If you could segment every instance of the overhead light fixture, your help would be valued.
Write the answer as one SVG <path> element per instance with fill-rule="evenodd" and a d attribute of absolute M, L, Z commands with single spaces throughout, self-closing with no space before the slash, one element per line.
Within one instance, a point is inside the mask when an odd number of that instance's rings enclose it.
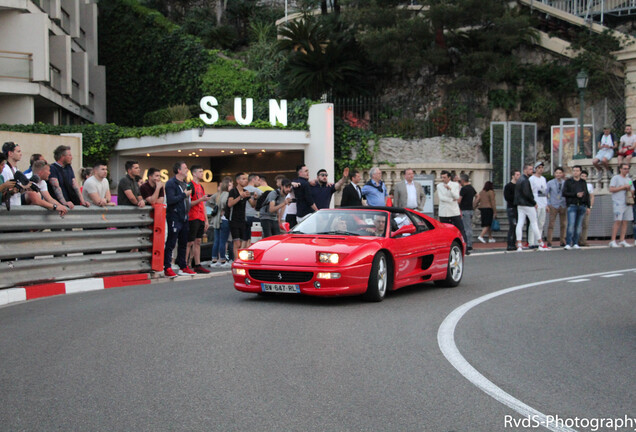
<path fill-rule="evenodd" d="M 248 153 L 247 152 L 243 152 L 243 154 L 247 155 Z"/>
<path fill-rule="evenodd" d="M 183 150 L 179 149 L 178 152 L 181 153 L 181 151 Z"/>
<path fill-rule="evenodd" d="M 240 150 L 244 151 L 247 149 L 243 148 Z"/>
<path fill-rule="evenodd" d="M 221 150 L 221 153 L 224 153 L 225 151 L 226 150 Z"/>
<path fill-rule="evenodd" d="M 203 149 L 199 149 L 200 152 L 203 152 Z"/>
<path fill-rule="evenodd" d="M 231 154 L 235 153 L 233 152 L 235 151 L 230 151 Z"/>
<path fill-rule="evenodd" d="M 263 153 L 267 151 L 264 149 L 262 149 L 261 152 L 263 152 Z"/>
<path fill-rule="evenodd" d="M 146 156 L 149 157 L 150 157 L 150 153 L 147 153 Z"/>

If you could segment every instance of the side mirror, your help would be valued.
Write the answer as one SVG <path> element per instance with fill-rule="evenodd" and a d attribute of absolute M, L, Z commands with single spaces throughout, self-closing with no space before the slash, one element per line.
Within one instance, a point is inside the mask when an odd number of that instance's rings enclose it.
<path fill-rule="evenodd" d="M 416 233 L 416 229 L 415 225 L 412 224 L 403 226 L 396 231 L 391 233 L 391 237 L 394 238 L 403 235 L 408 234 L 412 234 Z"/>

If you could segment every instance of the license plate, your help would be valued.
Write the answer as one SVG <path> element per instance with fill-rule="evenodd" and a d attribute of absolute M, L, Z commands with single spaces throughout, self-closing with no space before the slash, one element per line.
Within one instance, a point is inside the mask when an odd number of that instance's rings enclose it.
<path fill-rule="evenodd" d="M 262 292 L 286 293 L 300 293 L 299 285 L 289 284 L 275 284 L 261 283 Z"/>

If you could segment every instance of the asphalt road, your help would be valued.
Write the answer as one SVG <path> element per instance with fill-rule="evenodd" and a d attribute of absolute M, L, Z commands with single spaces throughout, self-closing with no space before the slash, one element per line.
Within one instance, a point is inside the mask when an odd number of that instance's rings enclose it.
<path fill-rule="evenodd" d="M 157 284 L 84 293 L 43 299 L 0 308 L 0 431 L 498 431 L 546 430 L 534 427 L 511 427 L 510 419 L 521 421 L 525 417 L 487 394 L 462 375 L 443 354 L 437 342 L 440 325 L 453 310 L 476 298 L 521 284 L 618 270 L 614 273 L 543 284 L 497 296 L 472 308 L 458 321 L 454 334 L 457 347 L 466 361 L 503 392 L 546 415 L 590 419 L 636 417 L 636 249 L 603 249 L 468 256 L 462 285 L 451 290 L 428 285 L 402 289 L 380 303 L 366 303 L 358 298 L 322 299 L 296 296 L 263 298 L 234 291 L 228 276 L 196 281 Z"/>

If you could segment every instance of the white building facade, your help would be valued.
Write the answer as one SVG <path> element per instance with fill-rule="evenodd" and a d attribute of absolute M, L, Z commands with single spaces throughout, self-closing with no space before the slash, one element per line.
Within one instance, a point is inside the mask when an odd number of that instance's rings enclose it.
<path fill-rule="evenodd" d="M 98 65 L 98 10 L 96 0 L 0 0 L 0 123 L 11 124 L 30 124 L 38 122 L 56 124 L 106 123 L 106 98 L 105 67 Z"/>

